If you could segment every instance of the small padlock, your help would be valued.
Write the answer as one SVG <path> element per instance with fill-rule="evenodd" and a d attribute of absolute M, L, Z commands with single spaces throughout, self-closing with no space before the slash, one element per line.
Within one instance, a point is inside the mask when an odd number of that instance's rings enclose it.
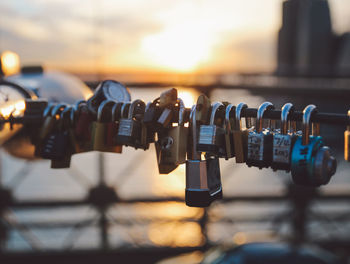
<path fill-rule="evenodd" d="M 235 156 L 234 141 L 233 134 L 234 120 L 232 117 L 232 111 L 235 111 L 235 107 L 231 104 L 230 104 L 226 107 L 225 116 L 225 154 L 226 152 L 225 159 L 227 160 L 234 157 Z"/>
<path fill-rule="evenodd" d="M 71 126 L 71 112 L 73 109 L 73 107 L 67 107 L 61 112 L 60 117 L 59 124 L 60 128 L 59 128 L 61 133 L 62 133 L 67 141 L 67 143 L 64 143 L 65 147 L 64 153 L 62 158 L 52 159 L 51 160 L 51 168 L 54 169 L 69 168 L 70 166 L 71 161 L 71 157 L 76 151 L 76 142 L 74 136 L 74 132 Z"/>
<path fill-rule="evenodd" d="M 116 104 L 116 102 L 111 100 L 105 100 L 99 105 L 97 112 L 97 121 L 92 123 L 92 134 L 93 150 L 105 152 L 122 153 L 122 146 L 115 144 L 113 139 L 116 133 L 118 128 L 116 123 L 112 120 L 112 111 L 110 111 L 108 116 L 106 109 Z"/>
<path fill-rule="evenodd" d="M 131 104 L 129 109 L 127 118 L 121 118 L 119 122 L 119 126 L 118 133 L 116 137 L 117 144 L 122 145 L 131 146 L 137 148 L 143 148 L 142 143 L 142 132 L 143 134 L 141 120 L 136 118 L 136 112 L 137 108 L 144 113 L 145 103 L 141 100 L 134 100 Z M 124 111 L 122 109 L 122 116 Z"/>
<path fill-rule="evenodd" d="M 183 101 L 180 99 L 178 99 L 178 124 L 172 124 L 171 128 L 162 129 L 158 134 L 158 141 L 156 142 L 156 146 L 158 162 L 159 174 L 167 174 L 176 169 L 178 165 L 186 162 L 186 156 L 188 133 L 188 127 L 185 127 L 184 122 L 184 115 L 185 107 Z"/>
<path fill-rule="evenodd" d="M 146 126 L 147 132 L 147 138 L 146 140 L 148 144 L 150 143 L 154 143 L 155 141 L 156 130 L 157 130 L 155 125 L 154 124 L 155 121 L 159 119 L 160 113 L 160 108 L 158 107 L 159 99 L 159 97 L 152 102 L 149 102 L 146 106 L 143 120 L 143 124 Z"/>
<path fill-rule="evenodd" d="M 291 161 L 291 154 L 293 146 L 298 136 L 295 133 L 295 129 L 291 129 L 291 126 L 287 124 L 292 123 L 288 119 L 290 112 L 294 111 L 294 106 L 290 103 L 286 103 L 281 110 L 281 128 L 280 133 L 276 132 L 273 136 L 273 152 L 271 168 L 275 171 L 280 170 L 290 171 Z"/>
<path fill-rule="evenodd" d="M 219 102 L 215 102 L 212 107 L 209 125 L 201 125 L 199 132 L 199 138 L 197 146 L 197 151 L 209 153 L 221 157 L 225 157 L 225 131 L 223 127 L 217 122 L 216 118 L 224 120 L 218 115 L 223 112 L 225 108 L 223 104 Z"/>
<path fill-rule="evenodd" d="M 291 162 L 291 171 L 293 182 L 300 185 L 316 187 L 327 184 L 336 171 L 337 164 L 335 158 L 331 155 L 328 147 L 324 146 L 322 138 L 320 135 L 320 128 L 318 123 L 312 123 L 312 134 L 310 137 L 310 123 L 312 114 L 317 112 L 317 109 L 315 105 L 308 105 L 303 112 L 302 137 L 297 139 L 293 147 Z"/>
<path fill-rule="evenodd" d="M 186 160 L 186 188 L 185 197 L 186 205 L 192 207 L 207 207 L 216 199 L 222 198 L 222 189 L 220 175 L 219 161 L 217 157 L 205 160 L 201 160 L 201 154 L 197 150 L 197 134 L 196 107 L 194 106 L 191 111 L 190 119 L 191 141 L 190 159 Z"/>
<path fill-rule="evenodd" d="M 44 159 L 58 160 L 64 158 L 67 151 L 69 141 L 67 132 L 64 129 L 63 125 L 63 121 L 60 117 L 61 112 L 67 107 L 65 105 L 62 110 L 62 106 L 57 105 L 53 110 L 52 108 L 51 116 L 55 116 L 56 119 L 55 126 L 44 141 L 43 146 L 41 153 L 41 157 Z"/>
<path fill-rule="evenodd" d="M 196 104 L 196 111 L 197 109 L 196 117 L 196 121 L 200 123 L 201 124 L 206 124 L 209 120 L 210 117 L 211 103 L 210 99 L 206 96 L 207 95 L 202 94 L 198 97 Z"/>
<path fill-rule="evenodd" d="M 269 102 L 265 102 L 259 106 L 257 114 L 255 131 L 249 132 L 248 137 L 248 147 L 246 164 L 250 167 L 250 166 L 254 166 L 260 169 L 264 168 L 268 168 L 271 164 L 272 160 L 272 153 L 273 135 L 269 129 L 263 130 L 263 116 L 266 110 L 270 110 L 274 109 L 273 104 Z"/>
<path fill-rule="evenodd" d="M 350 162 L 350 124 L 349 126 L 348 124 L 347 129 L 344 133 L 344 158 L 345 160 Z M 348 112 L 348 116 L 350 119 L 350 109 Z M 349 124 L 349 121 L 348 122 Z"/>
<path fill-rule="evenodd" d="M 43 112 L 43 123 L 42 123 L 37 135 L 33 136 L 34 140 L 33 142 L 35 146 L 34 155 L 34 156 L 39 157 L 41 156 L 42 146 L 43 148 L 43 142 L 48 135 L 53 129 L 55 125 L 56 119 L 56 118 L 51 116 L 51 113 L 52 109 L 56 106 L 53 104 L 49 104 L 45 109 Z"/>
<path fill-rule="evenodd" d="M 81 103 L 75 106 L 77 110 L 76 113 L 77 117 L 75 118 L 74 125 L 74 130 L 77 140 L 81 142 L 82 147 L 87 148 L 91 148 L 90 144 L 84 144 L 91 141 L 91 126 L 94 119 L 92 113 L 90 112 L 88 107 L 86 103 Z"/>
<path fill-rule="evenodd" d="M 245 163 L 247 158 L 248 133 L 253 131 L 253 127 L 251 127 L 251 119 L 247 116 L 245 120 L 245 126 L 246 126 L 243 130 L 242 125 L 241 117 L 242 113 L 242 110 L 248 108 L 247 104 L 243 103 L 241 103 L 237 105 L 235 112 L 235 117 L 234 128 L 232 132 L 233 136 L 234 144 L 235 157 L 236 163 Z"/>

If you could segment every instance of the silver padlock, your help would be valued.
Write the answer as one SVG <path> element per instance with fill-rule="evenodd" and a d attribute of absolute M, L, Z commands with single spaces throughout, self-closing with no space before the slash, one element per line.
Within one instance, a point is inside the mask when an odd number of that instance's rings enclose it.
<path fill-rule="evenodd" d="M 199 138 L 197 147 L 197 151 L 204 152 L 217 156 L 221 157 L 225 157 L 225 129 L 219 124 L 216 123 L 216 119 L 220 111 L 224 112 L 225 108 L 221 102 L 217 102 L 212 105 L 211 115 L 210 118 L 209 125 L 201 125 L 199 132 Z M 221 123 L 223 123 L 223 119 L 221 119 Z"/>
<path fill-rule="evenodd" d="M 295 134 L 296 130 L 295 121 L 291 122 L 288 118 L 290 113 L 294 111 L 294 106 L 290 103 L 286 103 L 281 110 L 281 127 L 280 132 L 275 132 L 273 136 L 273 151 L 271 168 L 275 171 L 276 170 L 283 170 L 290 171 L 291 161 L 291 154 L 292 148 L 298 136 Z"/>
<path fill-rule="evenodd" d="M 249 132 L 248 137 L 248 147 L 246 164 L 250 167 L 250 166 L 254 166 L 260 169 L 264 168 L 268 168 L 271 164 L 272 160 L 272 146 L 273 134 L 270 129 L 271 128 L 263 130 L 263 116 L 265 111 L 274 109 L 273 104 L 269 102 L 265 102 L 259 106 L 257 114 L 255 131 Z"/>

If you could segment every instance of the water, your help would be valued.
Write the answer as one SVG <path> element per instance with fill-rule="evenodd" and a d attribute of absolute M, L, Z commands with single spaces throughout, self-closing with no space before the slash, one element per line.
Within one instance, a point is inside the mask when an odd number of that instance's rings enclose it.
<path fill-rule="evenodd" d="M 199 225 L 192 220 L 198 220 L 203 214 L 203 210 L 196 208 L 190 208 L 181 203 L 170 202 L 151 204 L 118 204 L 109 210 L 108 216 L 113 222 L 108 232 L 111 246 L 118 247 L 126 244 L 134 246 L 156 245 L 161 246 L 193 246 L 201 244 L 203 239 Z M 33 199 L 37 200 L 82 199 L 88 194 L 88 189 L 96 184 L 98 172 L 98 153 L 92 152 L 72 156 L 72 169 L 50 170 L 48 161 L 41 161 L 30 163 L 10 157 L 6 153 L 2 153 L 2 164 L 3 182 L 5 186 L 13 188 L 16 199 L 21 200 Z M 104 154 L 106 179 L 107 183 L 115 188 L 118 195 L 124 199 L 148 197 L 159 197 L 174 196 L 183 197 L 185 185 L 185 169 L 184 164 L 169 175 L 159 175 L 156 160 L 154 145 L 147 151 L 123 147 L 123 155 L 110 153 Z M 211 223 L 208 228 L 208 234 L 211 241 L 215 242 L 236 241 L 235 234 L 244 234 L 244 240 L 256 240 L 279 239 L 270 220 L 259 223 L 255 221 L 239 221 L 240 218 L 253 218 L 259 216 L 272 220 L 277 216 L 288 212 L 288 204 L 283 202 L 275 204 L 234 203 L 228 205 L 216 204 L 209 212 Z M 35 226 L 23 237 L 26 232 L 11 231 L 7 246 L 8 250 L 27 250 L 31 248 L 27 240 L 29 236 L 32 244 L 41 249 L 93 248 L 98 247 L 100 242 L 99 231 L 96 225 L 85 225 L 71 233 L 73 227 L 62 224 L 53 228 L 39 228 Z M 283 194 L 286 184 L 290 182 L 290 174 L 283 172 L 274 173 L 269 169 L 248 168 L 245 164 L 235 164 L 233 160 L 220 160 L 224 195 Z M 97 217 L 96 211 L 88 206 L 71 208 L 31 210 L 15 210 L 5 216 L 20 223 L 87 222 Z M 217 90 L 212 93 L 212 101 L 223 100 L 236 104 L 246 102 L 249 107 L 256 107 L 268 99 L 278 107 L 289 100 L 296 103 L 297 109 L 301 109 L 313 98 L 295 97 L 283 97 L 273 94 L 266 96 L 253 94 L 244 90 Z M 332 148 L 337 150 L 338 170 L 330 184 L 321 188 L 322 192 L 329 193 L 349 190 L 348 164 L 342 161 L 342 128 L 335 128 L 324 127 L 322 131 L 327 133 L 326 143 L 330 143 Z M 329 223 L 325 225 L 310 225 L 309 230 L 312 237 L 320 237 L 320 231 L 330 229 L 338 237 L 348 235 L 350 229 L 346 226 L 340 232 Z M 140 98 L 147 102 L 159 96 L 160 89 L 149 89 L 131 88 L 132 99 Z M 317 203 L 314 208 L 327 215 L 332 210 L 336 213 L 349 212 L 349 207 L 346 203 L 329 206 Z M 193 89 L 180 89 L 181 95 L 185 100 L 188 105 L 198 95 Z M 318 104 L 324 109 L 335 109 L 336 102 L 317 98 L 314 103 Z M 283 224 L 279 234 L 286 234 L 291 230 Z M 19 172 L 18 184 L 14 187 L 14 179 Z M 338 110 L 343 107 L 338 101 Z M 183 221 L 184 218 L 191 221 Z M 96 224 L 96 218 L 92 223 Z"/>

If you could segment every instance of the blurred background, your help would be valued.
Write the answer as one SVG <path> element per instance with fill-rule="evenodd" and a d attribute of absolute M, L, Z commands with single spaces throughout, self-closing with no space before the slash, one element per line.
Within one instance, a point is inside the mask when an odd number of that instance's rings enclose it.
<path fill-rule="evenodd" d="M 199 94 L 204 92 L 213 101 L 246 102 L 249 107 L 258 107 L 263 101 L 272 101 L 277 109 L 287 102 L 292 102 L 299 111 L 311 103 L 316 104 L 321 112 L 346 113 L 349 107 L 350 89 L 350 2 L 339 0 L 314 0 L 178 1 L 132 0 L 128 1 L 62 0 L 15 0 L 0 2 L 0 52 L 6 55 L 2 64 L 43 65 L 46 72 L 62 71 L 73 75 L 81 80 L 93 90 L 102 79 L 114 79 L 128 85 L 133 99 L 139 98 L 148 103 L 169 87 L 176 87 L 188 108 L 194 104 Z M 265 169 L 249 168 L 244 164 L 237 164 L 232 160 L 220 161 L 224 198 L 207 209 L 189 208 L 184 205 L 185 167 L 181 166 L 170 175 L 159 175 L 154 146 L 147 152 L 125 147 L 122 155 L 92 152 L 73 156 L 71 169 L 51 170 L 48 161 L 22 161 L 1 151 L 1 184 L 12 191 L 19 205 L 2 211 L 0 244 L 2 252 L 28 258 L 47 252 L 59 258 L 69 257 L 74 260 L 88 256 L 92 252 L 107 263 L 123 258 L 153 263 L 163 258 L 189 253 L 189 264 L 201 261 L 204 251 L 216 245 L 237 245 L 258 241 L 294 241 L 322 246 L 347 260 L 350 250 L 349 164 L 343 162 L 343 134 L 345 127 L 323 125 L 321 129 L 326 145 L 330 146 L 338 161 L 338 169 L 330 184 L 317 190 L 297 189 L 291 185 L 291 174 Z M 107 208 L 97 207 L 88 202 L 89 193 L 98 183 L 102 174 L 107 185 L 114 189 L 120 200 Z M 8 76 L 19 70 L 8 67 Z"/>

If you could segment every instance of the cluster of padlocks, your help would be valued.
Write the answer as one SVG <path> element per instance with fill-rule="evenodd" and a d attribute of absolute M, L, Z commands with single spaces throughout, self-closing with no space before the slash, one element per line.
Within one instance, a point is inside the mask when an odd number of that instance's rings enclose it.
<path fill-rule="evenodd" d="M 242 113 L 248 106 L 244 102 L 235 106 L 231 104 L 218 102 L 213 103 L 204 95 L 199 96 L 196 104 L 190 109 L 185 108 L 183 101 L 178 96 L 175 88 L 163 93 L 152 102 L 146 103 L 140 99 L 124 102 L 94 96 L 87 101 L 79 101 L 74 105 L 48 104 L 43 113 L 43 121 L 34 137 L 35 155 L 44 159 L 51 159 L 51 168 L 66 168 L 70 166 L 70 159 L 73 154 L 91 151 L 121 153 L 124 146 L 147 150 L 153 142 L 156 150 L 159 173 L 167 174 L 173 171 L 181 164 L 186 164 L 186 204 L 190 206 L 207 206 L 214 200 L 222 197 L 222 191 L 219 158 L 234 159 L 236 163 L 245 163 L 250 167 L 269 168 L 291 172 L 292 179 L 296 184 L 315 187 L 327 184 L 336 170 L 336 161 L 320 135 L 319 124 L 310 122 L 312 114 L 317 111 L 316 105 L 307 105 L 303 112 L 302 122 L 291 121 L 289 117 L 294 110 L 292 103 L 283 104 L 280 121 L 266 119 L 263 114 L 275 108 L 271 102 L 265 102 L 258 107 L 254 125 L 250 117 L 242 119 Z M 301 131 L 297 130 L 297 126 L 301 127 Z"/>

